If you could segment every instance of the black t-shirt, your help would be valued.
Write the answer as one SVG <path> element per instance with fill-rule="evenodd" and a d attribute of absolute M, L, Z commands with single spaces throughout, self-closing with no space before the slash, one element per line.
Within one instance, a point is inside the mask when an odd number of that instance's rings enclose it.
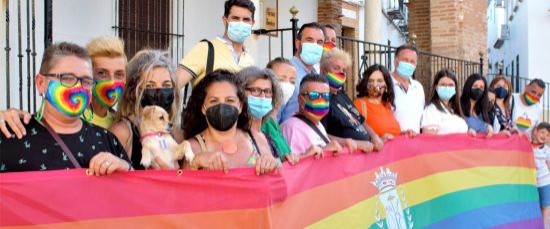
<path fill-rule="evenodd" d="M 45 127 L 43 126 L 33 117 L 25 127 L 27 134 L 21 139 L 14 138 L 6 139 L 4 135 L 0 135 L 0 172 L 38 171 L 39 170 L 54 170 L 74 168 L 74 166 L 58 144 Z M 109 152 L 129 162 L 127 155 L 121 144 L 113 134 L 102 128 L 83 121 L 82 129 L 74 134 L 59 134 L 60 137 L 71 151 L 81 167 L 87 168 L 92 157 L 101 152 Z"/>
<path fill-rule="evenodd" d="M 370 137 L 365 129 L 363 125 L 365 118 L 357 111 L 352 102 L 343 91 L 339 90 L 336 94 L 331 96 L 329 113 L 321 120 L 328 134 L 331 135 L 343 138 L 350 138 L 356 140 L 365 140 L 370 141 Z"/>

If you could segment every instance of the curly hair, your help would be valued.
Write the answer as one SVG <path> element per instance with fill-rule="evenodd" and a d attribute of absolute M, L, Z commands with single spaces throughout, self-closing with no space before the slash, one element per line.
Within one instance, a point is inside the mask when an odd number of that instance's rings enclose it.
<path fill-rule="evenodd" d="M 242 89 L 246 90 L 247 87 L 254 82 L 259 79 L 264 79 L 270 81 L 272 86 L 272 105 L 273 109 L 269 113 L 264 116 L 264 122 L 269 117 L 270 117 L 273 111 L 278 109 L 282 102 L 283 95 L 278 81 L 275 75 L 271 69 L 261 69 L 254 66 L 249 67 L 245 68 L 238 72 L 237 76 L 242 83 Z"/>
<path fill-rule="evenodd" d="M 206 117 L 202 112 L 203 105 L 208 92 L 208 88 L 214 83 L 219 82 L 228 82 L 234 86 L 239 100 L 242 105 L 242 110 L 237 121 L 237 128 L 244 130 L 249 130 L 250 117 L 246 98 L 239 79 L 234 73 L 224 69 L 218 69 L 206 75 L 193 89 L 187 106 L 183 112 L 183 124 L 184 138 L 189 139 L 205 130 L 208 126 Z"/>
<path fill-rule="evenodd" d="M 384 94 L 382 96 L 382 103 L 387 105 L 389 104 L 393 108 L 395 108 L 395 95 L 392 81 L 390 73 L 388 69 L 382 65 L 375 64 L 367 68 L 363 74 L 361 81 L 357 84 L 356 89 L 358 93 L 356 97 L 368 97 L 368 92 L 367 90 L 368 86 L 368 82 L 371 76 L 374 72 L 379 71 L 382 73 L 386 87 Z"/>

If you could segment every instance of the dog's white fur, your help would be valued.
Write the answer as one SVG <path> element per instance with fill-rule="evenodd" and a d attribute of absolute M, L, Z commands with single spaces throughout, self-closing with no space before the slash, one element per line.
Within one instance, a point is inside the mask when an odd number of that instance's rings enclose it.
<path fill-rule="evenodd" d="M 169 168 L 174 169 L 176 160 L 180 160 L 185 156 L 186 161 L 191 162 L 195 156 L 188 141 L 184 141 L 180 144 L 177 143 L 169 133 L 170 126 L 171 126 L 168 113 L 162 108 L 158 106 L 147 106 L 143 108 L 142 116 L 139 127 L 141 135 L 144 136 L 150 133 L 163 132 L 161 135 L 151 136 L 142 139 L 142 156 L 140 164 L 147 168 L 151 166 L 151 164 L 155 158 L 162 160 Z"/>

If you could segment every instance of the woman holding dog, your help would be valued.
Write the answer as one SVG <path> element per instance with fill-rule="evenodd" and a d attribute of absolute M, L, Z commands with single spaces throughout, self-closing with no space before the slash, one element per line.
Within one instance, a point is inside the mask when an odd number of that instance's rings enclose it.
<path fill-rule="evenodd" d="M 208 74 L 193 90 L 187 107 L 184 112 L 184 123 L 183 127 L 185 138 L 188 139 L 195 154 L 195 160 L 183 166 L 194 169 L 222 170 L 226 173 L 231 168 L 254 167 L 256 174 L 264 174 L 275 170 L 281 163 L 272 155 L 272 150 L 266 140 L 258 141 L 259 137 L 250 134 L 250 127 L 251 121 L 246 98 L 239 79 L 232 73 L 226 70 L 217 70 Z"/>
<path fill-rule="evenodd" d="M 131 59 L 127 66 L 126 83 L 121 99 L 119 103 L 114 122 L 109 129 L 122 143 L 136 169 L 146 169 L 140 164 L 142 147 L 140 140 L 141 135 L 138 128 L 142 114 L 143 107 L 151 105 L 156 105 L 165 109 L 168 113 L 172 123 L 176 122 L 179 100 L 179 91 L 175 85 L 175 70 L 169 58 L 161 50 L 141 50 Z M 164 165 L 160 164 L 154 159 L 151 167 L 156 169 L 167 167 Z M 177 132 L 178 128 L 174 128 L 175 132 L 172 133 L 177 141 L 182 139 L 181 132 Z"/>

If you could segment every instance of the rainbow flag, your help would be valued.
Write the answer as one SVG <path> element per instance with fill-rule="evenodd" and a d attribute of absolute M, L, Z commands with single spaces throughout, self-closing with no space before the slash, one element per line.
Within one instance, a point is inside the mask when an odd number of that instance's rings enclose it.
<path fill-rule="evenodd" d="M 84 170 L 67 170 L 0 174 L 0 228 L 32 228 L 45 227 L 68 228 L 145 228 L 304 228 L 493 228 L 542 228 L 542 223 L 537 191 L 532 149 L 526 138 L 497 136 L 490 139 L 476 138 L 464 135 L 442 136 L 418 136 L 414 138 L 399 137 L 387 143 L 381 152 L 345 154 L 334 156 L 327 154 L 321 160 L 305 159 L 295 166 L 287 165 L 278 173 L 257 177 L 251 168 L 230 170 L 228 174 L 216 171 L 185 171 L 180 175 L 175 171 L 138 171 L 99 177 L 86 176 Z"/>

